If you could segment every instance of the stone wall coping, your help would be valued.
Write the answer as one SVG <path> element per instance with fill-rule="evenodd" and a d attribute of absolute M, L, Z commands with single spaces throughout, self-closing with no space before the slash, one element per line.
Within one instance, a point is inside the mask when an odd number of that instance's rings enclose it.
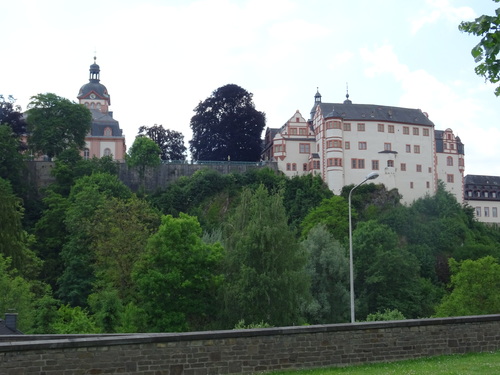
<path fill-rule="evenodd" d="M 2 336 L 0 343 L 0 353 L 5 352 L 55 349 L 140 344 L 190 341 L 203 340 L 238 339 L 246 337 L 325 333 L 366 330 L 374 330 L 415 327 L 423 326 L 477 323 L 495 321 L 500 321 L 500 314 L 488 315 L 444 318 L 413 319 L 394 321 L 368 322 L 304 326 L 282 327 L 248 329 L 190 332 L 178 333 L 149 333 L 115 334 L 61 335 L 22 335 Z"/>

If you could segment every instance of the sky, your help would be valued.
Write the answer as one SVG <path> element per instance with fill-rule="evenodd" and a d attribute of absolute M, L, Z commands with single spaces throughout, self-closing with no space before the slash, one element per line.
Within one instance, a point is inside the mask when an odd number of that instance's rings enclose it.
<path fill-rule="evenodd" d="M 218 88 L 229 83 L 236 84 L 252 93 L 256 108 L 266 113 L 267 127 L 279 128 L 299 110 L 308 119 L 317 88 L 324 102 L 344 102 L 347 88 L 353 103 L 418 108 L 428 113 L 437 130 L 452 129 L 465 145 L 465 174 L 500 175 L 500 99 L 493 94 L 494 86 L 475 74 L 475 63 L 470 52 L 480 38 L 460 32 L 457 27 L 461 21 L 470 21 L 483 14 L 493 15 L 499 5 L 491 0 L 185 0 L 0 0 L 0 23 L 2 31 L 0 74 L 0 94 L 13 96 L 24 111 L 33 95 L 50 92 L 77 102 L 78 89 L 88 82 L 90 66 L 96 57 L 101 70 L 100 77 L 111 97 L 111 109 L 125 134 L 127 147 L 131 146 L 140 126 L 160 125 L 183 133 L 187 148 L 192 135 L 189 124 L 196 106 Z"/>

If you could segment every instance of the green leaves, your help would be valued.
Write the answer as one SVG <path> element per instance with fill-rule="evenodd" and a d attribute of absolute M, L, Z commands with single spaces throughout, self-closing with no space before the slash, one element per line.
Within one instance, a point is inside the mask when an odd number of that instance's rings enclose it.
<path fill-rule="evenodd" d="M 471 51 L 474 61 L 480 64 L 474 68 L 476 73 L 492 83 L 496 83 L 500 81 L 500 62 L 497 56 L 500 51 L 500 7 L 495 12 L 495 16 L 482 15 L 471 22 L 462 22 L 459 26 L 460 31 L 482 37 L 480 41 Z M 495 95 L 500 96 L 500 85 L 495 90 Z M 498 0 L 493 1 L 498 2 Z"/>

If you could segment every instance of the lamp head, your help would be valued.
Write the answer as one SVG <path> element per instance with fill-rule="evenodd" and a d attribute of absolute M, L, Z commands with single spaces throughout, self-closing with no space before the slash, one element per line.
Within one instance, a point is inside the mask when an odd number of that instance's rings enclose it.
<path fill-rule="evenodd" d="M 371 172 L 373 173 L 368 174 L 366 177 L 367 180 L 371 180 L 375 179 L 380 175 L 376 172 Z"/>

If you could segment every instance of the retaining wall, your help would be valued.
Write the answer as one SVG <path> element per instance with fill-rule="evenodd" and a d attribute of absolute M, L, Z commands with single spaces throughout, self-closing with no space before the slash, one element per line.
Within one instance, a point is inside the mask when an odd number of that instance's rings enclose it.
<path fill-rule="evenodd" d="M 0 342 L 0 373 L 5 375 L 38 374 L 50 375 L 95 374 L 193 375 L 220 374 L 250 374 L 285 369 L 312 368 L 398 360 L 456 353 L 495 351 L 500 349 L 500 315 L 482 316 L 369 323 L 343 324 L 226 331 L 217 331 L 171 334 L 159 334 L 43 336 L 9 336 L 6 341 Z"/>

